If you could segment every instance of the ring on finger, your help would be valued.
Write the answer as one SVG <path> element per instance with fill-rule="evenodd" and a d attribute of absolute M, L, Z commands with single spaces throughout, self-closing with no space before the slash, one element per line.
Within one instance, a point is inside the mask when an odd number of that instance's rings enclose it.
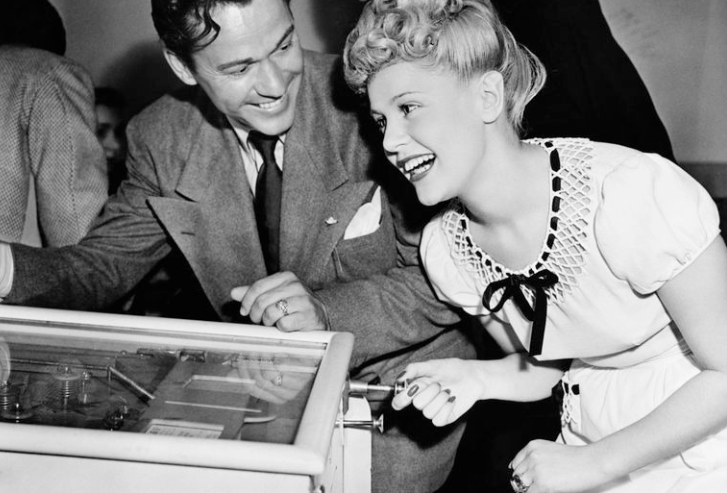
<path fill-rule="evenodd" d="M 285 299 L 280 299 L 275 305 L 278 310 L 280 310 L 283 315 L 283 316 L 287 316 L 289 313 L 289 308 L 288 301 Z"/>
<path fill-rule="evenodd" d="M 510 482 L 512 488 L 515 493 L 526 493 L 531 485 L 525 484 L 521 477 L 517 473 L 513 473 L 511 477 Z"/>

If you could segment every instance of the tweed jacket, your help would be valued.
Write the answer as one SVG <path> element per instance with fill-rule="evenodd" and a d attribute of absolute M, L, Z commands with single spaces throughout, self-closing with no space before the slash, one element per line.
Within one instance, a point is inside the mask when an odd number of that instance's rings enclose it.
<path fill-rule="evenodd" d="M 80 65 L 68 59 L 43 50 L 16 46 L 0 46 L 0 240 L 8 242 L 22 241 L 29 205 L 29 198 L 34 192 L 40 238 L 42 246 L 60 246 L 76 243 L 84 236 L 99 213 L 107 197 L 107 168 L 103 151 L 96 137 L 93 88 L 90 76 Z"/>

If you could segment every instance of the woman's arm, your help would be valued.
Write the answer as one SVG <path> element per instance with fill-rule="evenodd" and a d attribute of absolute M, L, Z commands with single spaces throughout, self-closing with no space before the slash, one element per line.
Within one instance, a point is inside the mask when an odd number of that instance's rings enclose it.
<path fill-rule="evenodd" d="M 657 293 L 694 354 L 703 371 L 688 382 L 646 417 L 620 432 L 609 437 L 594 445 L 604 457 L 606 467 L 617 473 L 629 472 L 660 459 L 674 455 L 686 449 L 705 437 L 727 426 L 727 317 L 727 249 L 722 239 L 718 237 L 690 266 L 663 286 Z"/>
<path fill-rule="evenodd" d="M 543 491 L 581 491 L 616 479 L 647 465 L 680 453 L 704 438 L 727 426 L 727 305 L 727 249 L 722 239 L 718 238 L 689 266 L 661 288 L 658 295 L 690 347 L 703 371 L 690 380 L 644 418 L 629 426 L 588 446 L 580 447 L 567 447 L 540 441 L 532 442 L 515 457 L 512 464 L 515 472 L 526 479 L 532 493 Z"/>
<path fill-rule="evenodd" d="M 492 399 L 516 401 L 535 401 L 548 397 L 553 387 L 563 375 L 564 361 L 540 362 L 521 352 L 513 352 L 522 347 L 512 334 L 508 326 L 488 316 L 484 326 L 507 354 L 501 359 L 481 360 L 442 359 L 410 364 L 398 380 L 406 380 L 409 387 L 394 398 L 391 405 L 398 410 L 412 404 L 437 426 L 443 426 L 455 421 L 471 407 L 477 400 Z"/>

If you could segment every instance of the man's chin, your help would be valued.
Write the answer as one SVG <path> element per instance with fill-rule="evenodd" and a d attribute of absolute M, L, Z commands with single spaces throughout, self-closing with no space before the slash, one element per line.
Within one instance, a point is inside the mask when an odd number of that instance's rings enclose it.
<path fill-rule="evenodd" d="M 293 121 L 293 114 L 271 119 L 262 119 L 246 120 L 236 119 L 236 124 L 250 131 L 256 131 L 268 135 L 280 135 L 286 133 L 291 128 Z"/>

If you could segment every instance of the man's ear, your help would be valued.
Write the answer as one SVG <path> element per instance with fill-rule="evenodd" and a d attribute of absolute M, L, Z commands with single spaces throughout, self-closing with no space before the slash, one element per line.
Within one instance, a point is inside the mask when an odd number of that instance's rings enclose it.
<path fill-rule="evenodd" d="M 481 103 L 481 117 L 485 123 L 493 123 L 501 115 L 505 112 L 506 104 L 505 98 L 504 83 L 502 75 L 496 71 L 488 71 L 479 78 L 478 85 L 478 91 Z"/>
<path fill-rule="evenodd" d="M 197 82 L 192 72 L 188 67 L 186 63 L 181 60 L 176 54 L 165 48 L 163 51 L 164 57 L 174 73 L 184 84 L 191 85 L 196 85 Z"/>

